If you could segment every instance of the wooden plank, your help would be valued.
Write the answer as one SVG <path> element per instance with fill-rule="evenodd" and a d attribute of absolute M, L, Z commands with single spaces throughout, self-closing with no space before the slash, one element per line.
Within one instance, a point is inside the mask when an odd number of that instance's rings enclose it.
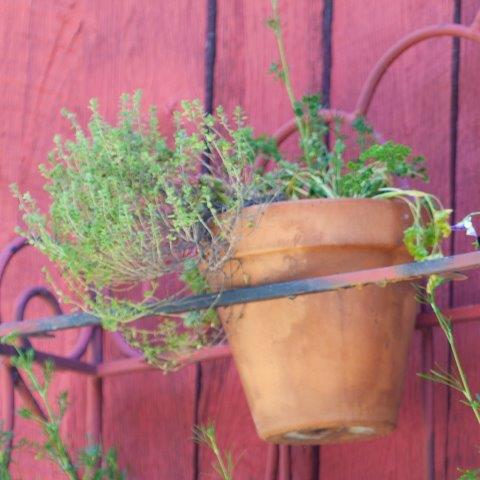
<path fill-rule="evenodd" d="M 0 125 L 0 191 L 2 227 L 0 231 L 0 245 L 4 245 L 15 236 L 13 229 L 19 222 L 18 207 L 9 190 L 9 183 L 17 182 L 22 190 L 28 189 L 41 199 L 41 205 L 45 205 L 45 196 L 40 187 L 40 179 L 37 169 L 38 164 L 45 161 L 47 152 L 51 149 L 53 133 L 67 131 L 66 125 L 59 113 L 62 107 L 78 103 L 84 106 L 89 98 L 85 96 L 86 70 L 81 68 L 82 28 L 78 5 L 62 0 L 58 2 L 2 2 L 0 6 L 0 110 L 2 114 Z M 40 256 L 30 249 L 19 253 L 13 261 L 6 276 L 0 299 L 3 318 L 13 318 L 16 298 L 24 288 L 45 283 L 40 271 L 45 262 Z M 85 391 L 86 379 L 80 375 L 59 373 L 52 392 L 52 398 L 61 390 L 69 390 L 72 407 L 65 420 L 65 430 L 76 433 L 70 437 L 74 447 L 83 444 L 85 437 Z M 27 450 L 16 450 L 12 467 L 14 478 L 48 478 L 53 480 L 63 478 L 56 468 L 47 462 L 37 462 Z M 74 343 L 78 332 L 60 334 L 54 339 L 37 339 L 33 342 L 36 348 L 61 355 L 66 353 Z M 38 428 L 23 420 L 18 420 L 15 431 L 18 439 L 25 437 L 39 441 Z M 27 310 L 27 318 L 51 315 L 51 310 L 35 299 Z M 16 394 L 17 408 L 21 405 L 20 398 Z"/>
<path fill-rule="evenodd" d="M 144 91 L 144 105 L 155 104 L 159 106 L 160 130 L 167 135 L 172 131 L 171 109 L 178 108 L 181 99 L 203 98 L 204 92 L 204 59 L 206 12 L 206 2 L 195 0 L 172 0 L 157 2 L 146 0 L 107 0 L 98 9 L 89 1 L 83 1 L 85 10 L 86 68 L 90 75 L 88 96 L 98 96 L 103 110 L 111 120 L 115 118 L 119 95 L 140 88 Z M 195 367 L 188 367 L 169 376 L 159 371 L 136 372 L 104 380 L 104 441 L 107 446 L 116 445 L 123 463 L 129 472 L 129 478 L 147 479 L 162 478 L 195 479 L 192 433 L 194 418 L 195 386 Z M 112 360 L 119 357 L 116 347 L 107 341 L 105 350 L 107 359 Z"/>
<path fill-rule="evenodd" d="M 0 191 L 2 223 L 0 244 L 5 245 L 19 219 L 17 206 L 8 189 L 9 183 L 18 182 L 22 191 L 28 189 L 46 205 L 37 168 L 51 148 L 54 133 L 70 134 L 68 124 L 59 114 L 62 106 L 78 113 L 83 124 L 88 116 L 87 104 L 91 97 L 99 97 L 101 111 L 114 121 L 120 94 L 143 88 L 145 105 L 153 102 L 159 105 L 162 129 L 169 133 L 172 110 L 181 98 L 202 97 L 204 80 L 203 62 L 205 27 L 205 3 L 194 0 L 173 0 L 158 2 L 143 0 L 105 0 L 100 7 L 89 0 L 60 0 L 53 2 L 1 2 L 0 10 L 0 105 L 4 120 L 0 124 Z M 149 372 L 110 379 L 105 385 L 104 439 L 107 446 L 118 445 L 122 464 L 129 467 L 131 478 L 159 478 L 160 471 L 162 478 L 193 478 L 191 433 L 194 407 L 194 370 L 190 368 L 171 376 L 166 376 L 159 372 Z M 32 250 L 21 253 L 12 265 L 1 300 L 4 318 L 13 318 L 13 299 L 24 286 L 43 282 L 40 273 L 41 257 Z M 75 447 L 85 444 L 86 382 L 79 376 L 61 374 L 53 393 L 67 389 L 71 398 L 71 411 L 66 420 L 65 430 Z M 46 462 L 34 463 L 29 452 L 19 450 L 15 455 L 14 478 L 44 478 L 64 478 Z M 45 350 L 66 353 L 73 343 L 78 332 L 56 334 L 56 340 L 34 340 L 35 345 Z M 28 313 L 29 317 L 47 316 L 50 312 L 35 301 Z M 17 431 L 20 436 L 32 436 L 32 426 L 20 420 Z"/>
<path fill-rule="evenodd" d="M 480 192 L 478 187 L 479 169 L 478 151 L 480 143 L 477 133 L 480 126 L 480 115 L 474 101 L 480 94 L 480 86 L 478 80 L 480 68 L 480 44 L 463 40 L 460 44 L 460 61 L 458 103 L 458 111 L 455 191 L 457 218 L 460 219 L 469 212 L 476 209 L 480 204 Z M 460 402 L 460 395 L 452 393 L 450 398 L 446 429 L 446 460 L 444 464 L 445 478 L 457 478 L 459 468 L 478 468 L 480 461 L 478 446 L 480 439 L 480 428 L 469 409 Z M 478 372 L 480 325 L 477 321 L 472 323 L 456 326 L 454 331 L 463 364 L 475 392 L 480 391 L 480 384 Z M 453 304 L 457 306 L 480 301 L 479 286 L 480 276 L 477 271 L 469 275 L 469 281 L 453 286 Z M 473 0 L 468 2 L 462 2 L 461 23 L 471 24 L 480 5 L 479 0 Z M 460 234 L 456 234 L 455 252 L 471 251 L 471 240 Z"/>
<path fill-rule="evenodd" d="M 368 119 L 385 137 L 412 145 L 416 153 L 425 155 L 429 160 L 431 181 L 428 189 L 439 195 L 446 205 L 450 205 L 449 164 L 449 131 L 451 43 L 449 39 L 437 39 L 416 47 L 402 56 L 385 75 L 374 98 Z M 334 2 L 333 23 L 333 54 L 331 104 L 333 108 L 350 110 L 354 107 L 363 82 L 380 55 L 397 40 L 414 29 L 430 24 L 445 23 L 452 19 L 452 2 L 432 0 L 421 2 L 414 0 L 400 0 L 395 2 L 372 0 L 361 2 L 349 1 Z M 415 333 L 406 383 L 406 387 L 397 431 L 385 439 L 342 446 L 326 446 L 321 448 L 320 463 L 320 478 L 331 480 L 384 478 L 399 479 L 427 479 L 429 464 L 432 459 L 425 447 L 428 429 L 424 419 L 421 382 L 415 374 L 423 368 L 420 333 Z M 442 411 L 436 391 L 436 406 Z"/>
<path fill-rule="evenodd" d="M 244 108 L 257 133 L 272 133 L 292 116 L 287 97 L 281 85 L 268 74 L 269 66 L 278 60 L 273 34 L 265 26 L 265 20 L 271 16 L 270 0 L 245 1 L 239 0 L 219 0 L 217 16 L 217 60 L 215 70 L 215 105 L 223 105 L 229 113 L 239 104 Z M 267 446 L 257 438 L 236 371 L 231 360 L 221 360 L 216 366 L 214 362 L 202 366 L 202 380 L 200 402 L 199 421 L 203 422 L 215 417 L 221 445 L 229 445 L 235 453 L 240 454 L 235 480 L 262 478 L 267 460 Z M 284 25 L 287 54 L 290 60 L 294 86 L 298 96 L 319 91 L 321 87 L 321 45 L 322 1 L 298 0 L 294 2 L 280 1 Z M 199 478 L 208 478 L 210 458 L 202 447 L 199 458 Z M 292 453 L 292 463 L 306 465 L 307 471 L 311 471 L 311 448 L 306 457 L 295 449 Z M 299 471 L 293 478 L 300 480 L 310 479 Z M 287 149 L 294 150 L 290 141 Z"/>

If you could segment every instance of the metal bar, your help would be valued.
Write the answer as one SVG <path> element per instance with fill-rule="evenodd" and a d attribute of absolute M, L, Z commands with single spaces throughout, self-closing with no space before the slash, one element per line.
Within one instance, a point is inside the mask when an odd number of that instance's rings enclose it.
<path fill-rule="evenodd" d="M 17 334 L 21 336 L 28 336 L 39 335 L 44 333 L 88 326 L 100 325 L 100 319 L 90 314 L 82 312 L 75 312 L 77 313 L 53 316 L 22 322 L 8 322 L 0 325 L 0 337 L 12 334 Z"/>
<path fill-rule="evenodd" d="M 480 251 L 467 253 L 421 262 L 416 262 L 372 269 L 312 278 L 230 290 L 214 294 L 192 296 L 170 303 L 152 304 L 149 315 L 173 314 L 209 308 L 213 305 L 217 307 L 268 300 L 286 297 L 293 298 L 297 296 L 330 291 L 374 284 L 383 285 L 390 282 L 408 281 L 435 274 L 442 274 L 480 267 Z M 39 334 L 60 330 L 100 324 L 100 320 L 95 316 L 84 313 L 76 313 L 69 315 L 63 315 L 24 322 L 10 322 L 0 325 L 0 337 L 13 333 L 23 336 Z"/>
<path fill-rule="evenodd" d="M 446 309 L 442 309 L 442 311 L 448 319 L 449 318 L 454 323 L 461 323 L 480 319 L 480 304 L 475 305 L 471 305 Z M 433 313 L 429 312 L 430 313 L 421 313 L 417 318 L 417 328 L 426 328 L 436 326 L 438 326 L 438 321 Z"/>
<path fill-rule="evenodd" d="M 141 357 L 141 351 L 133 347 L 129 344 L 121 333 L 121 332 L 117 331 L 112 333 L 111 337 L 116 346 L 124 356 L 131 358 L 136 358 Z"/>
<path fill-rule="evenodd" d="M 143 356 L 138 357 L 104 362 L 98 365 L 97 370 L 98 377 L 105 377 L 128 373 L 148 370 L 154 367 L 146 362 Z M 206 361 L 229 357 L 230 355 L 230 349 L 228 345 L 219 345 L 219 346 L 203 348 L 191 354 L 179 358 L 178 362 L 182 367 L 189 364 L 201 361 Z"/>
<path fill-rule="evenodd" d="M 149 370 L 153 367 L 146 362 L 142 355 L 135 358 L 129 358 L 103 362 L 97 365 L 95 374 L 99 377 L 104 377 Z M 220 345 L 214 347 L 204 348 L 184 357 L 180 357 L 178 361 L 182 366 L 201 361 L 207 361 L 222 358 L 227 358 L 230 354 L 230 350 L 228 345 Z M 480 305 L 468 305 L 470 306 L 457 307 L 444 310 L 445 315 L 454 323 L 458 323 L 480 319 Z M 437 319 L 433 313 L 422 313 L 417 318 L 417 328 L 423 329 L 438 325 Z M 0 354 L 4 353 L 0 349 Z M 65 365 L 63 368 L 68 369 Z"/>
<path fill-rule="evenodd" d="M 4 358 L 0 360 L 0 384 L 2 387 L 2 393 L 0 397 L 0 402 L 2 418 L 2 422 L 0 426 L 4 431 L 12 432 L 12 435 L 8 442 L 1 449 L 2 451 L 11 450 L 14 441 L 15 413 L 15 399 L 13 377 L 12 379 L 9 362 Z M 8 463 L 7 468 L 10 463 L 10 456 L 8 456 Z"/>
<path fill-rule="evenodd" d="M 96 375 L 101 378 L 109 376 L 113 376 L 122 374 L 148 370 L 153 367 L 145 361 L 142 356 L 135 358 L 130 358 L 103 362 L 95 366 L 90 364 L 52 355 L 36 352 L 36 360 L 40 362 L 49 359 L 55 362 L 58 368 Z M 213 360 L 230 356 L 230 350 L 228 345 L 221 345 L 213 347 L 204 348 L 184 357 L 177 359 L 182 366 L 196 362 Z M 445 315 L 450 318 L 453 323 L 458 323 L 480 319 L 480 305 L 464 306 L 444 310 Z M 430 313 L 422 313 L 417 318 L 417 328 L 429 328 L 438 324 L 434 314 Z M 11 346 L 8 352 L 3 348 L 8 346 L 0 346 L 0 355 L 15 355 L 16 352 Z"/>
<path fill-rule="evenodd" d="M 16 253 L 28 245 L 28 243 L 26 239 L 22 237 L 17 237 L 7 245 L 4 249 L 0 251 L 0 291 L 2 286 L 8 266 L 12 260 Z M 0 322 L 3 322 L 1 315 L 1 309 L 0 312 Z"/>
<path fill-rule="evenodd" d="M 43 363 L 47 361 L 52 361 L 58 370 L 63 370 L 74 371 L 89 375 L 96 375 L 96 368 L 94 365 L 84 362 L 63 357 L 35 350 L 34 351 L 34 361 L 38 363 Z M 0 355 L 7 356 L 17 356 L 17 350 L 13 347 L 9 345 L 0 345 Z"/>
<path fill-rule="evenodd" d="M 374 94 L 379 83 L 383 76 L 394 61 L 404 52 L 413 46 L 425 40 L 436 37 L 449 36 L 462 38 L 480 42 L 480 33 L 476 31 L 478 16 L 471 28 L 458 24 L 451 24 L 431 26 L 416 30 L 408 34 L 396 43 L 385 52 L 371 71 L 361 90 L 355 109 L 355 115 L 360 115 L 365 116 L 368 110 Z"/>
<path fill-rule="evenodd" d="M 102 445 L 103 408 L 103 378 L 96 376 L 89 379 L 87 385 L 87 433 L 94 443 Z M 90 357 L 98 372 L 98 366 L 103 362 L 103 330 L 98 326 L 95 327 L 90 345 Z"/>
<path fill-rule="evenodd" d="M 10 370 L 15 389 L 21 398 L 25 407 L 36 415 L 43 419 L 43 420 L 47 420 L 47 416 L 43 411 L 35 397 L 20 373 L 16 367 L 10 367 Z"/>
<path fill-rule="evenodd" d="M 436 259 L 424 262 L 416 262 L 353 272 L 344 273 L 312 278 L 230 290 L 217 294 L 189 297 L 173 303 L 160 305 L 152 308 L 153 314 L 173 314 L 182 312 L 209 308 L 213 304 L 217 307 L 281 298 L 286 297 L 291 298 L 302 295 L 324 292 L 373 284 L 384 285 L 390 282 L 398 282 L 416 279 L 434 274 L 441 274 L 475 268 L 480 266 L 480 251 Z"/>

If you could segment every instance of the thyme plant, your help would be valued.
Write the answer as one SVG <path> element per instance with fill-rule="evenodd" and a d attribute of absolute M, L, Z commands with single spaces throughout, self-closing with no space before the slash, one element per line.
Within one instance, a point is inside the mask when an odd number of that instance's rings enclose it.
<path fill-rule="evenodd" d="M 153 330 L 131 328 L 125 325 L 152 312 L 152 303 L 180 298 L 189 290 L 198 293 L 208 290 L 207 283 L 199 271 L 200 264 L 204 271 L 217 271 L 230 255 L 234 239 L 230 231 L 246 200 L 255 198 L 258 174 L 252 165 L 260 153 L 267 157 L 277 152 L 271 139 L 253 137 L 252 129 L 245 125 L 241 110 L 236 110 L 231 122 L 220 107 L 214 115 L 204 115 L 199 101 L 184 102 L 182 111 L 176 113 L 173 146 L 159 132 L 155 109 L 151 108 L 147 122 L 141 116 L 141 93 L 122 96 L 118 122 L 112 126 L 100 116 L 96 100 L 91 102 L 91 116 L 86 133 L 71 113 L 63 112 L 72 124 L 75 139 L 64 141 L 59 135 L 55 139 L 55 148 L 49 156 L 49 164 L 40 168 L 50 200 L 49 213 L 43 213 L 29 193 L 20 193 L 17 187 L 12 186 L 24 213 L 25 228 L 18 231 L 58 266 L 67 286 L 66 290 L 56 289 L 63 301 L 96 314 L 106 329 L 122 329 L 133 344 L 143 347 L 148 358 L 161 366 L 172 365 L 172 354 L 185 353 L 218 338 L 216 315 L 211 311 L 187 314 L 183 323 L 176 318 L 164 317 Z M 157 292 L 160 280 L 169 285 L 170 292 Z M 133 290 L 143 287 L 142 298 L 133 298 Z"/>

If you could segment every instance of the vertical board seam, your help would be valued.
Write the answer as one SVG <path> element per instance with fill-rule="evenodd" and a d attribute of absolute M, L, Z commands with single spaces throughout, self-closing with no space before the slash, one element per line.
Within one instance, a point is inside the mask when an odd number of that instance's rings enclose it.
<path fill-rule="evenodd" d="M 434 406 L 433 383 L 425 380 L 422 383 L 422 390 L 423 410 L 425 429 L 425 440 L 426 438 L 425 453 L 426 457 L 425 464 L 426 480 L 434 480 L 435 476 L 435 437 Z M 433 367 L 433 327 L 429 327 L 421 331 L 421 359 L 423 372 L 429 372 Z"/>
<path fill-rule="evenodd" d="M 195 363 L 195 382 L 194 405 L 194 410 L 192 431 L 193 433 L 194 428 L 199 424 L 200 420 L 200 402 L 202 390 L 202 368 L 201 363 Z M 200 446 L 198 442 L 193 439 L 193 457 L 192 461 L 193 465 L 192 472 L 193 470 L 193 480 L 198 480 L 200 475 Z"/>
<path fill-rule="evenodd" d="M 206 5 L 206 22 L 204 60 L 204 112 L 211 114 L 214 108 L 214 78 L 216 55 L 216 40 L 217 0 L 207 0 Z M 200 362 L 195 365 L 195 388 L 194 399 L 193 428 L 199 424 L 200 420 L 200 406 L 202 390 L 202 366 Z M 193 455 L 192 464 L 193 480 L 198 480 L 200 475 L 200 447 L 198 443 L 194 441 L 193 446 Z"/>
<path fill-rule="evenodd" d="M 330 108 L 331 82 L 332 54 L 332 34 L 333 12 L 333 0 L 324 0 L 324 4 L 322 20 L 322 83 L 321 87 L 322 99 L 322 103 L 326 108 Z"/>
<path fill-rule="evenodd" d="M 452 59 L 451 82 L 450 119 L 450 190 L 452 214 L 452 223 L 455 223 L 456 215 L 456 186 L 458 135 L 459 90 L 460 60 L 460 39 L 456 36 L 452 41 Z M 445 443 L 444 478 L 447 478 L 449 467 L 448 449 L 449 447 L 449 437 L 448 433 L 451 414 L 451 389 L 447 389 L 447 400 L 445 426 Z M 461 18 L 462 0 L 455 0 L 454 6 L 453 19 L 454 23 L 461 23 Z M 454 282 L 451 282 L 449 288 L 449 305 L 453 307 L 454 297 Z M 447 366 L 448 372 L 451 372 L 452 366 L 452 362 L 450 349 L 448 348 Z M 453 233 L 450 243 L 451 254 L 455 253 L 455 233 Z"/>
<path fill-rule="evenodd" d="M 212 113 L 214 106 L 214 76 L 216 56 L 216 29 L 217 7 L 217 0 L 207 0 L 207 20 L 205 46 L 205 83 L 204 108 L 207 113 Z"/>
<path fill-rule="evenodd" d="M 331 84 L 333 57 L 332 54 L 332 47 L 333 11 L 333 0 L 324 0 L 322 15 L 322 35 L 321 54 L 322 76 L 321 91 L 322 103 L 325 108 L 330 108 L 331 98 Z M 321 446 L 316 446 L 312 448 L 312 474 L 311 478 L 320 480 L 321 476 L 321 470 L 320 466 L 321 458 Z M 327 137 L 327 142 L 330 140 Z"/>

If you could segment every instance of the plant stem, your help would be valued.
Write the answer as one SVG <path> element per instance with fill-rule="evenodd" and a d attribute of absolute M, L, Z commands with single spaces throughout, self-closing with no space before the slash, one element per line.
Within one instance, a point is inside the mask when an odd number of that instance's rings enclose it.
<path fill-rule="evenodd" d="M 68 450 L 59 432 L 60 424 L 59 418 L 54 412 L 48 398 L 48 381 L 46 380 L 43 386 L 33 369 L 32 363 L 25 360 L 20 368 L 26 373 L 33 389 L 39 396 L 46 413 L 46 420 L 39 416 L 34 415 L 31 418 L 39 423 L 42 427 L 43 432 L 47 439 L 47 444 L 49 444 L 47 451 L 51 458 L 63 471 L 70 480 L 79 480 L 80 478 L 68 452 Z M 25 353 L 21 350 L 17 349 L 19 357 L 26 359 Z"/>
<path fill-rule="evenodd" d="M 274 24 L 273 29 L 277 44 L 281 66 L 281 77 L 285 86 L 287 94 L 294 112 L 299 134 L 302 140 L 302 143 L 305 144 L 304 140 L 306 139 L 305 125 L 303 123 L 301 118 L 296 114 L 296 109 L 297 101 L 294 93 L 293 86 L 291 81 L 289 65 L 286 56 L 279 11 L 279 0 L 271 0 Z"/>
<path fill-rule="evenodd" d="M 194 437 L 197 442 L 206 444 L 215 456 L 215 463 L 214 468 L 222 480 L 233 480 L 233 465 L 231 459 L 231 454 L 227 453 L 224 457 L 219 447 L 217 442 L 215 428 L 213 424 L 205 426 L 199 426 L 194 429 L 195 436 Z"/>
<path fill-rule="evenodd" d="M 449 319 L 442 313 L 436 302 L 435 293 L 436 287 L 434 287 L 428 296 L 428 301 L 446 337 L 450 347 L 457 371 L 459 375 L 462 387 L 461 391 L 467 401 L 466 403 L 469 405 L 473 412 L 478 423 L 480 424 L 480 413 L 475 398 L 473 397 L 471 389 L 459 355 L 454 336 L 453 336 Z"/>

